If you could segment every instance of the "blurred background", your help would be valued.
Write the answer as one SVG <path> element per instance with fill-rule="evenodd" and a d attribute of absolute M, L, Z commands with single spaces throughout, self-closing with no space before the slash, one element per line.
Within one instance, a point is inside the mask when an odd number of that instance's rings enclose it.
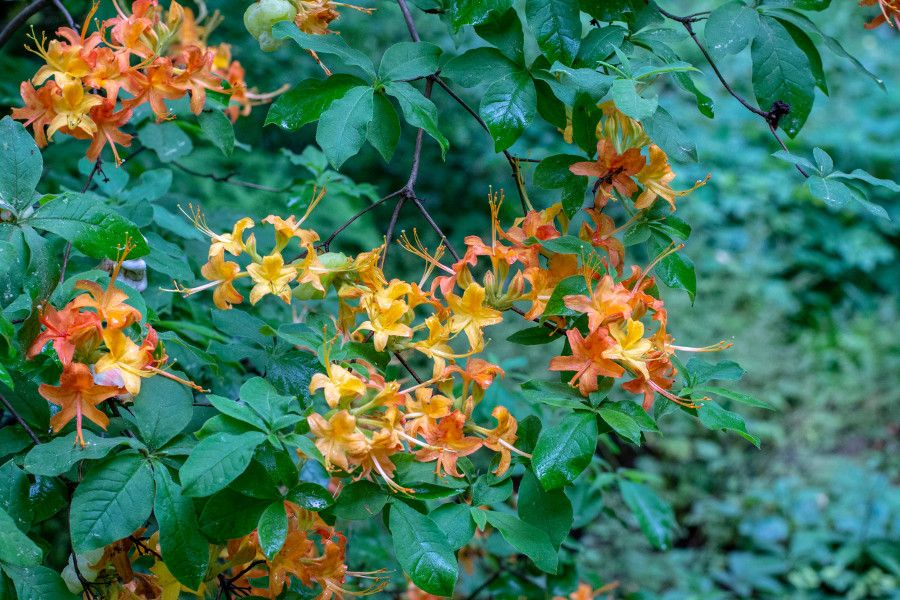
<path fill-rule="evenodd" d="M 614 581 L 637 598 L 900 598 L 900 424 L 900 350 L 897 295 L 900 204 L 894 195 L 876 190 L 872 199 L 889 210 L 891 222 L 850 207 L 837 212 L 810 198 L 793 167 L 770 156 L 778 148 L 763 125 L 706 76 L 701 88 L 715 100 L 715 120 L 706 119 L 679 89 L 662 88 L 660 102 L 696 140 L 701 162 L 675 166 L 681 188 L 711 172 L 711 182 L 680 203 L 678 213 L 694 230 L 685 252 L 697 265 L 698 293 L 694 305 L 681 291 L 665 290 L 673 332 L 683 344 L 702 346 L 726 338 L 735 342 L 726 355 L 748 370 L 740 389 L 776 405 L 777 412 L 743 410 L 751 429 L 763 439 L 759 451 L 738 436 L 715 435 L 672 413 L 660 424 L 664 434 L 648 434 L 645 448 L 606 446 L 602 453 L 606 468 L 636 468 L 651 474 L 659 492 L 675 506 L 680 530 L 673 550 L 654 552 L 629 520 L 618 518 L 616 500 L 592 492 L 573 500 L 583 548 L 577 558 L 595 583 Z M 328 186 L 328 196 L 315 215 L 314 225 L 324 236 L 364 205 L 400 187 L 407 178 L 414 132 L 406 127 L 394 160 L 386 165 L 369 146 L 335 174 L 315 147 L 313 126 L 294 133 L 263 125 L 267 108 L 263 105 L 235 125 L 240 148 L 227 160 L 210 144 L 196 144 L 193 153 L 174 164 L 173 186 L 156 206 L 176 216 L 177 206 L 199 201 L 215 226 L 224 227 L 239 217 L 302 212 L 313 184 Z M 886 82 L 886 93 L 845 62 L 825 53 L 831 96 L 819 92 L 809 124 L 789 147 L 804 156 L 816 145 L 825 149 L 842 171 L 863 168 L 878 177 L 900 179 L 900 73 L 896 65 L 900 36 L 892 29 L 865 30 L 862 25 L 871 15 L 850 2 L 837 2 L 816 21 Z M 466 234 L 488 235 L 487 197 L 491 187 L 509 192 L 507 219 L 514 218 L 517 202 L 508 166 L 473 120 L 437 89 L 434 97 L 451 149 L 443 163 L 434 143 L 426 138 L 418 190 L 436 219 L 459 245 Z M 208 5 L 226 16 L 211 40 L 231 44 L 234 57 L 245 66 L 247 83 L 263 93 L 317 74 L 317 66 L 292 45 L 271 54 L 261 53 L 240 22 L 247 0 L 213 0 Z M 506 333 L 493 330 L 486 357 L 501 364 L 508 375 L 483 408 L 502 400 L 519 417 L 543 411 L 518 395 L 518 384 L 541 372 L 547 360 L 546 348 L 531 351 L 505 342 Z M 334 29 L 372 53 L 408 36 L 395 4 L 378 2 L 371 17 L 346 9 Z M 45 192 L 81 188 L 78 160 L 86 144 L 68 138 L 45 149 Z M 39 60 L 23 50 L 24 30 L 2 49 L 0 91 L 4 114 L 18 102 L 18 82 L 33 75 Z M 392 210 L 389 203 L 358 220 L 331 247 L 349 254 L 378 244 Z M 415 11 L 422 37 L 454 53 L 478 43 L 470 31 L 454 34 L 436 17 Z M 558 132 L 534 130 L 513 147 L 514 154 L 535 159 L 566 150 Z M 744 54 L 721 64 L 727 78 L 749 98 L 749 57 Z M 169 282 L 171 273 L 150 263 L 150 297 L 163 315 L 172 297 L 152 290 Z M 395 247 L 387 266 L 390 275 L 419 277 L 420 265 Z M 268 192 L 230 185 L 190 173 L 225 175 L 279 189 L 293 183 L 290 192 Z M 351 547 L 370 556 L 380 544 L 363 529 L 350 533 Z M 432 246 L 435 241 L 415 210 L 400 215 L 399 229 L 419 229 Z M 171 241 L 193 235 L 185 222 L 175 218 L 161 236 Z M 161 166 L 155 154 L 145 153 L 128 166 L 132 173 Z M 539 208 L 556 201 L 559 195 L 529 186 L 531 198 Z M 58 16 L 46 10 L 32 20 L 38 30 L 60 26 Z M 198 243 L 189 260 L 195 274 L 202 254 Z M 711 7 L 672 2 L 672 10 Z M 88 5 L 70 2 L 74 14 L 84 15 Z M 477 92 L 462 90 L 463 97 L 477 105 Z M 25 3 L 3 2 L 10 15 Z"/>

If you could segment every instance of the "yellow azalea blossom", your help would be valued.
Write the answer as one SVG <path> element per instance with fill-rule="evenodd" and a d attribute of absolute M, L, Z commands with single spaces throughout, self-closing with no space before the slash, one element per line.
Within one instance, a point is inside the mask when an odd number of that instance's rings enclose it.
<path fill-rule="evenodd" d="M 311 431 L 316 438 L 315 445 L 323 455 L 327 467 L 337 466 L 346 471 L 351 470 L 351 458 L 356 465 L 359 459 L 365 455 L 368 447 L 368 443 L 363 433 L 357 430 L 355 417 L 344 409 L 335 414 L 328 420 L 315 412 L 307 418 Z"/>
<path fill-rule="evenodd" d="M 291 238 L 295 237 L 299 238 L 301 246 L 307 247 L 319 240 L 319 234 L 313 230 L 302 229 L 301 226 L 306 220 L 324 196 L 326 190 L 322 189 L 319 193 L 314 192 L 313 198 L 302 217 L 298 220 L 292 215 L 285 219 L 275 215 L 270 215 L 263 219 L 263 222 L 274 226 L 276 234 L 276 251 L 282 250 L 287 244 Z"/>
<path fill-rule="evenodd" d="M 407 338 L 412 336 L 412 330 L 403 320 L 409 311 L 406 304 L 402 302 L 394 302 L 385 310 L 381 310 L 377 305 L 367 310 L 370 319 L 361 324 L 357 330 L 368 330 L 374 332 L 373 342 L 376 349 L 381 352 L 386 348 L 389 337 L 393 336 Z"/>
<path fill-rule="evenodd" d="M 685 196 L 708 182 L 709 176 L 702 180 L 697 181 L 690 189 L 677 191 L 670 186 L 670 182 L 676 177 L 670 166 L 666 154 L 662 149 L 652 143 L 649 147 L 649 161 L 637 175 L 637 180 L 644 188 L 635 202 L 635 208 L 644 209 L 650 207 L 657 198 L 662 197 L 670 206 L 673 212 L 676 208 L 674 198 Z"/>
<path fill-rule="evenodd" d="M 447 359 L 460 358 L 466 356 L 456 354 L 448 343 L 451 337 L 452 333 L 448 326 L 442 323 L 436 315 L 431 315 L 424 321 L 429 334 L 427 338 L 416 342 L 411 346 L 417 351 L 430 358 L 434 363 L 433 377 L 440 378 L 445 370 Z"/>
<path fill-rule="evenodd" d="M 42 35 L 39 41 L 34 35 L 30 36 L 35 43 L 35 49 L 26 45 L 26 49 L 41 57 L 47 63 L 40 67 L 31 80 L 35 85 L 39 85 L 53 77 L 59 85 L 76 82 L 87 75 L 90 71 L 90 66 L 84 58 L 100 44 L 103 39 L 96 32 L 83 41 L 72 28 L 61 28 L 57 33 L 66 38 L 67 42 L 56 39 L 47 42 L 46 36 Z"/>
<path fill-rule="evenodd" d="M 483 344 L 483 327 L 502 322 L 503 318 L 499 311 L 484 305 L 485 291 L 481 286 L 472 282 L 465 290 L 461 298 L 453 294 L 447 294 L 447 303 L 453 314 L 450 323 L 451 330 L 455 333 L 462 331 L 466 334 L 472 349 L 481 348 Z"/>
<path fill-rule="evenodd" d="M 605 358 L 615 360 L 638 372 L 646 379 L 650 378 L 647 365 L 647 353 L 653 349 L 651 340 L 643 338 L 644 326 L 642 322 L 628 319 L 622 324 L 615 322 L 609 324 L 608 329 L 616 344 L 604 351 L 602 355 Z"/>
<path fill-rule="evenodd" d="M 51 139 L 54 133 L 65 126 L 71 134 L 79 131 L 92 137 L 97 130 L 96 124 L 89 115 L 91 108 L 103 103 L 102 97 L 85 92 L 81 84 L 75 81 L 62 86 L 61 93 L 52 97 L 52 104 L 55 115 L 48 125 L 47 138 Z"/>
<path fill-rule="evenodd" d="M 201 267 L 201 273 L 203 277 L 217 284 L 213 293 L 213 300 L 216 307 L 223 310 L 231 309 L 232 305 L 243 302 L 243 296 L 234 288 L 233 281 L 241 272 L 240 266 L 236 263 L 224 260 L 224 253 L 220 253 L 210 257 L 208 262 Z"/>
<path fill-rule="evenodd" d="M 435 395 L 433 389 L 427 387 L 415 389 L 415 400 L 408 400 L 406 404 L 408 411 L 406 415 L 407 421 L 405 426 L 408 434 L 412 436 L 423 434 L 427 437 L 432 435 L 437 420 L 450 414 L 453 404 L 451 399 L 441 395 Z"/>
<path fill-rule="evenodd" d="M 330 408 L 335 408 L 340 405 L 342 401 L 349 399 L 351 401 L 362 396 L 366 391 L 365 382 L 349 370 L 338 365 L 328 363 L 326 367 L 327 374 L 317 373 L 312 376 L 309 387 L 309 392 L 313 393 L 319 389 L 323 389 L 326 400 Z"/>
<path fill-rule="evenodd" d="M 154 375 L 154 371 L 146 368 L 152 363 L 153 358 L 146 348 L 139 346 L 119 329 L 105 329 L 103 333 L 103 339 L 108 351 L 95 363 L 95 373 L 106 373 L 115 370 L 120 376 L 122 381 L 121 385 L 132 395 L 136 395 L 140 392 L 141 384 L 141 379 Z"/>
<path fill-rule="evenodd" d="M 289 266 L 285 266 L 283 257 L 279 252 L 262 258 L 261 263 L 251 263 L 247 268 L 248 273 L 255 283 L 250 293 L 250 302 L 255 305 L 262 297 L 271 294 L 281 298 L 284 302 L 289 304 L 291 299 L 291 289 L 288 284 L 297 276 L 296 268 Z"/>

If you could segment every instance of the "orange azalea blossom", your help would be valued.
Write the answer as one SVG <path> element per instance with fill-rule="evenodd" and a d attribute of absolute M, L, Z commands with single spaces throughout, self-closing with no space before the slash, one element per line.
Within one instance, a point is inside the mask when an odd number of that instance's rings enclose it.
<path fill-rule="evenodd" d="M 694 186 L 686 190 L 676 191 L 668 184 L 675 178 L 675 174 L 670 167 L 667 156 L 658 146 L 651 144 L 648 149 L 649 155 L 649 162 L 636 176 L 639 183 L 645 187 L 635 202 L 635 208 L 642 209 L 650 207 L 657 198 L 663 198 L 670 206 L 675 212 L 675 198 L 685 196 L 706 183 L 710 176 L 703 180 L 697 181 Z"/>
<path fill-rule="evenodd" d="M 621 284 L 616 284 L 611 276 L 605 275 L 600 280 L 597 286 L 591 291 L 589 296 L 579 295 L 568 295 L 563 298 L 565 305 L 569 308 L 583 313 L 588 316 L 588 327 L 592 330 L 596 329 L 609 320 L 616 318 L 628 318 L 631 314 L 631 307 L 629 303 L 632 297 L 631 293 Z M 590 290 L 590 281 L 588 285 Z"/>
<path fill-rule="evenodd" d="M 436 461 L 436 470 L 438 474 L 445 473 L 455 477 L 463 476 L 457 469 L 457 462 L 459 458 L 473 453 L 481 447 L 483 442 L 478 438 L 465 436 L 463 430 L 467 419 L 466 415 L 459 411 L 455 411 L 446 417 L 441 419 L 439 423 L 425 439 L 433 448 L 424 448 L 418 451 L 416 455 L 418 459 L 424 462 Z"/>
<path fill-rule="evenodd" d="M 569 383 L 572 387 L 578 387 L 581 394 L 585 396 L 599 389 L 598 377 L 602 376 L 618 378 L 624 374 L 624 369 L 604 354 L 616 342 L 602 329 L 594 330 L 585 338 L 578 329 L 570 329 L 566 333 L 572 352 L 572 356 L 559 356 L 551 359 L 549 369 L 553 371 L 564 371 L 575 372 Z"/>
<path fill-rule="evenodd" d="M 39 317 L 40 324 L 45 328 L 34 340 L 28 350 L 28 358 L 32 358 L 38 354 L 48 342 L 52 342 L 53 347 L 63 365 L 71 363 L 78 348 L 94 346 L 100 337 L 101 327 L 100 321 L 96 313 L 79 311 L 71 304 L 59 311 L 49 304 L 45 304 Z"/>
<path fill-rule="evenodd" d="M 611 141 L 602 138 L 597 145 L 597 160 L 593 162 L 578 162 L 571 165 L 568 169 L 575 175 L 597 178 L 595 201 L 595 206 L 601 209 L 612 196 L 611 191 L 614 189 L 624 197 L 630 197 L 639 190 L 632 177 L 640 172 L 644 167 L 647 161 L 638 148 L 629 148 L 619 155 Z"/>
<path fill-rule="evenodd" d="M 74 418 L 76 422 L 76 441 L 85 447 L 82 429 L 82 421 L 84 416 L 105 430 L 109 423 L 108 416 L 96 408 L 98 404 L 123 392 L 119 386 L 99 385 L 95 384 L 93 375 L 86 364 L 72 362 L 65 366 L 60 378 L 60 383 L 57 387 L 42 383 L 38 389 L 39 394 L 49 402 L 60 407 L 60 411 L 51 417 L 50 424 L 54 432 L 58 432 L 70 421 Z"/>

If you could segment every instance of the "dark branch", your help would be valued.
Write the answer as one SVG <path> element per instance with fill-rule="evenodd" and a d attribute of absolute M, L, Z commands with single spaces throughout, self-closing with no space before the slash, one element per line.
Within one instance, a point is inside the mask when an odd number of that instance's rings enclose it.
<path fill-rule="evenodd" d="M 13 407 L 6 398 L 0 395 L 0 401 L 15 419 L 23 428 L 36 445 L 41 443 L 40 439 Z"/>
<path fill-rule="evenodd" d="M 380 259 L 380 268 L 383 269 L 385 264 L 392 239 L 393 234 L 401 209 L 407 198 L 407 195 L 401 195 L 394 208 L 385 236 L 384 249 Z"/>
<path fill-rule="evenodd" d="M 725 90 L 749 111 L 765 120 L 772 135 L 784 150 L 788 150 L 785 144 L 777 132 L 779 121 L 790 112 L 790 106 L 782 101 L 776 101 L 770 109 L 766 111 L 754 106 L 742 96 L 735 91 L 725 78 L 707 49 L 699 39 L 692 24 L 704 18 L 706 13 L 696 13 L 685 16 L 679 16 L 669 12 L 657 5 L 658 12 L 665 17 L 681 24 L 701 52 Z M 803 178 L 809 176 L 801 166 L 794 165 Z"/>
<path fill-rule="evenodd" d="M 330 248 L 330 245 L 337 235 L 338 235 L 348 227 L 360 217 L 389 200 L 401 194 L 403 190 L 401 189 L 385 196 L 357 212 L 339 227 L 323 242 L 319 245 L 327 252 Z"/>
<path fill-rule="evenodd" d="M 24 25 L 29 18 L 41 10 L 47 4 L 47 0 L 36 0 L 24 8 L 10 20 L 0 33 L 0 48 L 4 45 L 20 27 Z"/>
<path fill-rule="evenodd" d="M 402 356 L 399 352 L 394 352 L 393 355 L 410 374 L 416 381 L 416 382 L 421 384 L 424 380 L 415 372 L 406 360 Z"/>
<path fill-rule="evenodd" d="M 203 173 L 192 169 L 176 162 L 174 165 L 181 170 L 193 176 L 211 179 L 212 181 L 224 183 L 235 186 L 273 193 L 282 193 L 290 189 L 290 185 L 279 188 L 268 186 L 246 181 L 235 179 L 236 173 L 230 173 L 224 176 L 211 173 Z"/>
<path fill-rule="evenodd" d="M 443 243 L 454 258 L 458 262 L 461 258 L 439 226 L 422 203 L 421 199 L 414 195 L 410 199 L 412 200 L 425 219 L 440 238 Z"/>

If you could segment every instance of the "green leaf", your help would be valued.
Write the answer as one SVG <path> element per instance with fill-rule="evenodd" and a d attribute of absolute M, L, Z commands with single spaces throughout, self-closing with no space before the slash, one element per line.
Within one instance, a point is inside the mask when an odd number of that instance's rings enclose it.
<path fill-rule="evenodd" d="M 511 6 L 511 0 L 450 0 L 448 12 L 451 24 L 455 30 L 465 25 L 477 25 L 488 20 L 489 16 L 492 11 L 503 12 Z"/>
<path fill-rule="evenodd" d="M 524 36 L 521 22 L 516 10 L 510 9 L 499 16 L 475 26 L 476 33 L 482 38 L 495 46 L 507 57 L 514 62 L 521 65 L 525 63 L 524 46 Z"/>
<path fill-rule="evenodd" d="M 339 518 L 347 520 L 364 520 L 369 519 L 381 512 L 390 497 L 375 483 L 363 480 L 351 483 L 344 487 L 337 499 L 332 512 Z"/>
<path fill-rule="evenodd" d="M 186 496 L 208 496 L 222 489 L 246 470 L 257 446 L 265 440 L 265 434 L 258 432 L 247 432 L 242 434 L 216 433 L 203 439 L 193 450 L 180 470 L 180 479 Z"/>
<path fill-rule="evenodd" d="M 640 444 L 642 431 L 660 431 L 651 417 L 637 404 L 628 400 L 620 402 L 605 402 L 599 407 L 598 412 L 602 419 L 615 431 L 620 435 L 636 444 Z"/>
<path fill-rule="evenodd" d="M 806 182 L 807 187 L 813 196 L 823 201 L 832 209 L 838 209 L 843 207 L 849 202 L 855 199 L 857 195 L 855 191 L 843 183 L 834 179 L 817 175 L 810 175 Z"/>
<path fill-rule="evenodd" d="M 535 185 L 545 189 L 560 189 L 564 187 L 574 178 L 587 179 L 587 178 L 574 175 L 569 169 L 572 164 L 585 161 L 586 157 L 568 154 L 559 154 L 557 155 L 552 155 L 542 160 L 535 169 L 533 177 L 533 182 Z"/>
<path fill-rule="evenodd" d="M 271 561 L 284 545 L 288 531 L 288 519 L 283 501 L 278 500 L 267 507 L 260 517 L 257 528 L 260 547 L 263 552 L 268 559 Z"/>
<path fill-rule="evenodd" d="M 379 66 L 378 77 L 383 81 L 410 80 L 428 76 L 434 74 L 438 69 L 442 50 L 437 46 L 427 42 L 401 42 L 388 47 L 385 51 Z"/>
<path fill-rule="evenodd" d="M 399 141 L 401 130 L 399 117 L 393 105 L 383 94 L 377 93 L 374 96 L 373 117 L 368 126 L 366 137 L 370 144 L 376 149 L 386 162 L 390 162 Z"/>
<path fill-rule="evenodd" d="M 248 424 L 262 431 L 268 430 L 265 421 L 254 411 L 244 403 L 212 394 L 208 394 L 206 398 L 220 413 Z"/>
<path fill-rule="evenodd" d="M 588 68 L 570 68 L 558 62 L 552 65 L 549 72 L 551 77 L 543 76 L 541 71 L 533 70 L 533 75 L 542 79 L 549 85 L 556 97 L 566 105 L 573 106 L 580 96 L 585 96 L 588 100 L 596 103 L 606 96 L 610 89 L 613 82 L 612 77 Z"/>
<path fill-rule="evenodd" d="M 549 490 L 560 488 L 571 482 L 587 467 L 591 460 L 596 447 L 598 432 L 595 414 L 587 412 L 578 412 L 568 415 L 557 425 L 542 429 L 533 453 L 532 464 L 534 472 L 544 489 Z"/>
<path fill-rule="evenodd" d="M 856 169 L 850 173 L 837 172 L 831 173 L 832 178 L 848 179 L 855 180 L 860 180 L 878 187 L 882 187 L 894 192 L 900 192 L 900 185 L 891 180 L 877 178 L 862 169 Z"/>
<path fill-rule="evenodd" d="M 497 529 L 505 540 L 518 551 L 529 557 L 538 568 L 548 573 L 556 573 L 558 565 L 557 551 L 546 532 L 528 523 L 513 515 L 494 511 L 484 511 L 484 516 L 489 524 Z"/>
<path fill-rule="evenodd" d="M 359 86 L 349 89 L 344 96 L 336 100 L 321 115 L 316 134 L 316 142 L 320 146 L 334 168 L 339 169 L 344 162 L 359 151 L 366 139 L 368 125 L 372 118 L 374 109 L 373 88 L 365 86 Z"/>
<path fill-rule="evenodd" d="M 154 513 L 159 526 L 160 535 L 159 540 L 162 557 L 171 573 L 184 585 L 190 589 L 198 589 L 205 577 L 209 564 L 209 547 L 200 532 L 193 502 L 190 498 L 183 495 L 181 487 L 176 484 L 165 467 L 159 466 L 154 473 L 156 492 L 154 504 Z"/>
<path fill-rule="evenodd" d="M 654 96 L 647 97 L 640 95 L 636 88 L 637 82 L 631 79 L 616 79 L 612 84 L 610 92 L 612 98 L 618 108 L 629 117 L 638 120 L 642 120 L 648 118 L 656 111 L 658 104 L 658 98 Z"/>
<path fill-rule="evenodd" d="M 791 138 L 799 132 L 806 120 L 813 105 L 815 81 L 808 58 L 798 46 L 786 28 L 777 20 L 767 17 L 760 18 L 758 33 L 751 44 L 751 54 L 753 66 L 753 86 L 757 101 L 762 110 L 769 110 L 776 101 L 782 101 L 790 105 L 790 112 L 781 119 L 780 125 Z"/>
<path fill-rule="evenodd" d="M 230 157 L 233 153 L 235 142 L 235 137 L 233 125 L 230 119 L 220 110 L 202 111 L 198 116 L 199 123 L 204 136 L 218 148 L 226 157 Z"/>
<path fill-rule="evenodd" d="M 470 50 L 448 61 L 441 70 L 441 76 L 449 79 L 461 86 L 467 88 L 483 85 L 488 85 L 504 78 L 511 77 L 516 73 L 521 71 L 521 67 L 502 54 L 498 49 L 482 47 Z"/>
<path fill-rule="evenodd" d="M 352 88 L 366 84 L 361 79 L 343 74 L 335 74 L 324 79 L 306 79 L 297 84 L 294 88 L 278 97 L 273 103 L 266 116 L 265 125 L 275 124 L 284 129 L 292 131 L 297 130 L 307 124 L 318 120 L 326 109 L 336 100 L 342 97 Z"/>
<path fill-rule="evenodd" d="M 527 470 L 521 480 L 518 491 L 517 509 L 519 517 L 524 521 L 546 532 L 552 544 L 558 548 L 562 542 L 567 536 L 572 526 L 574 518 L 572 505 L 565 493 L 561 490 L 545 491 L 535 476 Z"/>
<path fill-rule="evenodd" d="M 301 482 L 288 492 L 285 499 L 299 506 L 308 510 L 319 512 L 334 504 L 334 499 L 331 493 L 325 488 L 318 484 L 310 482 Z"/>
<path fill-rule="evenodd" d="M 242 385 L 239 392 L 239 398 L 268 424 L 274 424 L 287 413 L 296 410 L 297 406 L 292 396 L 279 394 L 275 387 L 266 380 L 260 377 L 253 377 Z"/>
<path fill-rule="evenodd" d="M 142 440 L 151 448 L 156 449 L 160 448 L 184 430 L 192 418 L 193 412 L 193 396 L 188 387 L 165 377 L 152 377 L 143 381 L 140 392 L 130 407 L 130 411 L 137 426 Z"/>
<path fill-rule="evenodd" d="M 792 0 L 793 4 L 798 8 L 805 10 L 821 11 L 826 9 L 831 5 L 831 0 Z"/>
<path fill-rule="evenodd" d="M 4 205 L 17 213 L 31 205 L 35 198 L 35 191 L 41 177 L 43 168 L 42 156 L 34 140 L 22 124 L 15 121 L 8 115 L 0 119 L 0 205 Z"/>
<path fill-rule="evenodd" d="M 83 596 L 72 593 L 68 588 L 58 573 L 44 566 L 11 567 L 7 565 L 3 569 L 13 582 L 19 600 L 79 600 Z"/>
<path fill-rule="evenodd" d="M 614 52 L 614 48 L 620 47 L 629 31 L 620 25 L 608 25 L 600 28 L 592 28 L 581 41 L 577 57 L 576 64 L 592 68 L 596 67 L 600 61 L 604 61 Z"/>
<path fill-rule="evenodd" d="M 574 316 L 582 314 L 565 306 L 564 301 L 564 297 L 568 295 L 587 295 L 587 288 L 584 277 L 580 275 L 576 275 L 564 279 L 557 285 L 548 301 L 544 312 L 544 316 Z"/>
<path fill-rule="evenodd" d="M 98 549 L 130 535 L 145 523 L 152 510 L 154 494 L 153 468 L 139 455 L 128 453 L 118 455 L 94 466 L 86 475 L 74 492 L 70 508 L 69 523 L 73 549 L 78 554 Z"/>
<path fill-rule="evenodd" d="M 95 197 L 79 193 L 69 192 L 54 199 L 41 206 L 27 221 L 34 228 L 51 232 L 72 243 L 79 251 L 92 258 L 106 258 L 115 259 L 120 247 L 124 246 L 126 238 L 130 238 L 135 247 L 129 254 L 129 258 L 138 258 L 149 253 L 149 248 L 137 227 L 131 222 L 108 207 Z"/>
<path fill-rule="evenodd" d="M 130 443 L 129 438 L 121 437 L 101 438 L 86 429 L 83 433 L 86 444 L 84 448 L 75 441 L 76 431 L 65 436 L 57 437 L 44 444 L 37 445 L 29 451 L 24 460 L 24 468 L 31 474 L 45 476 L 57 476 L 65 473 L 82 460 L 97 460 L 105 457 L 116 447 Z"/>
<path fill-rule="evenodd" d="M 652 489 L 642 484 L 619 478 L 619 487 L 623 500 L 638 520 L 639 525 L 645 536 L 655 549 L 664 550 L 671 548 L 673 539 L 673 531 L 676 526 L 675 517 L 671 507 L 654 493 Z"/>
<path fill-rule="evenodd" d="M 508 148 L 517 140 L 534 119 L 537 107 L 537 95 L 534 83 L 529 75 L 523 71 L 517 71 L 509 77 L 497 80 L 488 87 L 483 96 L 479 108 L 479 114 L 486 124 L 495 142 L 495 151 L 499 152 Z"/>
<path fill-rule="evenodd" d="M 434 104 L 409 83 L 401 82 L 392 82 L 385 85 L 385 91 L 398 100 L 405 119 L 409 124 L 422 129 L 438 142 L 443 158 L 450 144 L 440 131 L 438 125 L 438 111 Z"/>
<path fill-rule="evenodd" d="M 644 128 L 654 143 L 660 147 L 670 158 L 680 162 L 696 162 L 698 159 L 696 147 L 691 137 L 682 130 L 670 113 L 661 107 L 658 107 L 654 114 L 643 121 Z"/>
<path fill-rule="evenodd" d="M 424 591 L 438 596 L 452 596 L 458 574 L 458 567 L 455 554 L 447 543 L 446 536 L 431 518 L 418 512 L 400 501 L 391 506 L 389 524 L 395 555 L 404 572 L 409 576 L 413 583 Z"/>
<path fill-rule="evenodd" d="M 696 275 L 693 263 L 679 252 L 674 252 L 659 261 L 654 270 L 661 281 L 670 287 L 685 290 L 693 303 L 696 295 Z M 657 230 L 652 230 L 649 245 L 652 254 L 657 255 L 665 251 L 671 243 L 671 238 Z"/>
<path fill-rule="evenodd" d="M 428 515 L 444 533 L 452 550 L 458 550 L 468 544 L 475 532 L 475 524 L 472 519 L 470 507 L 465 504 L 448 503 L 439 506 Z"/>
<path fill-rule="evenodd" d="M 704 394 L 708 393 L 713 394 L 751 406 L 768 410 L 775 410 L 775 407 L 769 403 L 746 394 L 723 388 L 716 386 L 702 386 L 693 388 L 693 392 Z"/>
<path fill-rule="evenodd" d="M 737 413 L 725 409 L 716 403 L 711 401 L 703 402 L 701 407 L 697 409 L 698 416 L 702 424 L 709 429 L 714 430 L 733 430 L 759 448 L 760 442 L 758 437 L 753 435 L 748 432 L 743 417 Z"/>
<path fill-rule="evenodd" d="M 551 252 L 559 254 L 574 254 L 583 257 L 587 257 L 594 254 L 594 249 L 590 242 L 587 242 L 577 237 L 570 235 L 564 235 L 556 238 L 547 239 L 540 242 L 543 247 Z"/>
<path fill-rule="evenodd" d="M 143 126 L 138 132 L 138 139 L 142 145 L 154 151 L 162 162 L 168 163 L 189 155 L 193 150 L 193 145 L 189 136 L 176 124 L 172 122 L 155 123 L 151 122 Z"/>
<path fill-rule="evenodd" d="M 229 489 L 225 489 L 211 497 L 204 505 L 199 518 L 200 528 L 207 537 L 213 541 L 220 542 L 245 536 L 256 529 L 260 515 L 272 501 L 249 497 Z"/>
<path fill-rule="evenodd" d="M 736 381 L 742 378 L 745 373 L 744 369 L 734 361 L 726 360 L 713 364 L 697 358 L 692 358 L 686 363 L 685 370 L 690 378 L 690 384 L 693 386 L 699 385 L 711 380 L 717 380 Z"/>
<path fill-rule="evenodd" d="M 704 33 L 706 41 L 706 46 L 714 56 L 722 56 L 728 54 L 738 54 L 753 40 L 757 33 L 759 26 L 759 14 L 756 9 L 748 6 L 741 2 L 729 2 L 712 11 L 705 25 Z"/>
<path fill-rule="evenodd" d="M 360 69 L 372 79 L 376 76 L 374 64 L 366 54 L 349 46 L 340 35 L 314 35 L 303 32 L 291 21 L 282 21 L 275 24 L 272 28 L 272 34 L 275 39 L 292 39 L 302 48 L 322 54 L 335 56 L 345 64 Z"/>
<path fill-rule="evenodd" d="M 808 34 L 801 28 L 786 20 L 778 20 L 788 31 L 799 49 L 804 52 L 809 61 L 811 71 L 815 79 L 817 85 L 825 95 L 829 94 L 828 88 L 822 60 L 820 53 Z"/>
<path fill-rule="evenodd" d="M 551 63 L 558 61 L 570 66 L 578 53 L 582 30 L 578 0 L 527 0 L 525 6 L 526 20 L 536 39 L 541 50 Z"/>
<path fill-rule="evenodd" d="M 539 326 L 529 328 L 517 331 L 507 337 L 507 341 L 522 345 L 540 345 L 552 342 L 562 337 L 561 333 L 554 331 L 547 327 Z"/>
<path fill-rule="evenodd" d="M 42 550 L 18 528 L 15 521 L 4 509 L 0 508 L 0 562 L 11 565 L 25 566 L 36 565 L 40 563 L 42 558 Z"/>

